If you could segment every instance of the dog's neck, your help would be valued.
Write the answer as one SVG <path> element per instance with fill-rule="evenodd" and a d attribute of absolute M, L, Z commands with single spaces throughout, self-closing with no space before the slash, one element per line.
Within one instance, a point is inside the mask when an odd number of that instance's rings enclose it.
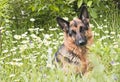
<path fill-rule="evenodd" d="M 64 44 L 67 51 L 68 50 L 72 52 L 81 59 L 82 59 L 83 55 L 85 56 L 88 50 L 89 49 L 85 46 L 77 46 L 74 44 L 69 43 L 71 42 L 66 42 L 65 40 Z M 83 57 L 83 59 L 84 59 L 84 58 Z"/>

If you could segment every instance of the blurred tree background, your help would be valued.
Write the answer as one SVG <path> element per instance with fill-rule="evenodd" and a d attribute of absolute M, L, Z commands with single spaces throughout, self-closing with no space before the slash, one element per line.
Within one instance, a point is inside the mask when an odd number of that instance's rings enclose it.
<path fill-rule="evenodd" d="M 109 12 L 114 12 L 116 8 L 120 8 L 120 1 L 118 0 L 0 0 L 0 26 L 3 27 L 7 25 L 8 25 L 12 28 L 9 29 L 13 30 L 14 29 L 16 34 L 17 33 L 20 34 L 26 31 L 26 29 L 31 28 L 42 28 L 47 32 L 49 27 L 53 28 L 56 27 L 56 17 L 58 16 L 62 17 L 66 17 L 70 18 L 69 20 L 74 17 L 78 15 L 79 13 L 79 9 L 81 5 L 83 2 L 86 3 L 89 8 L 90 16 L 91 14 L 91 19 L 96 19 L 100 17 L 100 15 L 109 14 Z"/>

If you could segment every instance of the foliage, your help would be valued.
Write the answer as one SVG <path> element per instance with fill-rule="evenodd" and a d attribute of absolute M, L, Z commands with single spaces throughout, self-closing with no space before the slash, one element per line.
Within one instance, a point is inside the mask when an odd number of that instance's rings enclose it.
<path fill-rule="evenodd" d="M 64 1 L 60 0 L 53 1 L 55 0 L 0 0 L 0 35 L 0 50 L 1 48 L 0 55 L 0 82 L 57 82 L 111 82 L 120 82 L 120 47 L 120 38 L 120 27 L 119 29 L 120 16 L 118 10 L 112 0 L 77 0 L 68 0 Z M 94 43 L 90 48 L 89 57 L 90 61 L 93 66 L 93 69 L 89 72 L 88 72 L 87 76 L 77 76 L 74 74 L 69 75 L 65 75 L 61 68 L 56 68 L 52 63 L 53 57 L 54 59 L 54 54 L 57 50 L 58 46 L 63 42 L 63 34 L 60 30 L 58 26 L 56 25 L 55 18 L 56 16 L 69 17 L 70 19 L 77 15 L 75 12 L 79 13 L 79 8 L 81 4 L 83 1 L 89 6 L 89 10 L 91 14 L 91 25 L 90 25 L 93 30 L 94 36 Z"/>
<path fill-rule="evenodd" d="M 20 33 L 24 32 L 26 29 L 34 27 L 37 28 L 42 28 L 44 27 L 47 31 L 48 26 L 52 24 L 52 27 L 55 27 L 55 23 L 54 25 L 57 16 L 66 16 L 71 13 L 72 16 L 72 14 L 70 10 L 71 7 L 64 1 L 58 0 L 57 1 L 51 0 L 47 1 L 47 0 L 19 0 L 15 1 L 17 0 L 7 0 L 9 1 L 5 0 L 7 1 L 0 1 L 4 3 L 6 3 L 4 8 L 3 3 L 2 5 L 1 3 L 2 7 L 3 6 L 2 8 L 4 12 L 2 14 L 0 18 L 4 21 L 1 23 L 6 22 L 11 25 L 12 29 L 14 29 L 18 31 Z M 30 19 L 34 19 L 33 21 Z M 22 27 L 22 32 L 21 30 Z M 5 21 L 6 20 L 8 21 Z"/>
<path fill-rule="evenodd" d="M 89 8 L 89 11 L 92 18 L 99 18 L 98 16 L 101 14 L 109 13 L 111 10 L 111 8 L 114 9 L 115 5 L 113 0 L 107 0 L 103 1 L 97 0 L 65 0 L 67 1 L 59 0 L 48 0 L 50 1 L 44 0 L 10 0 L 1 0 L 0 3 L 0 10 L 1 8 L 0 17 L 0 22 L 1 26 L 5 26 L 3 25 L 8 24 L 10 25 L 12 29 L 16 30 L 16 33 L 20 34 L 25 32 L 28 28 L 44 28 L 47 32 L 47 28 L 51 25 L 53 29 L 55 27 L 56 19 L 57 16 L 65 17 L 69 17 L 69 20 L 74 17 L 78 15 L 80 11 L 79 9 L 81 5 L 83 2 L 86 3 Z"/>

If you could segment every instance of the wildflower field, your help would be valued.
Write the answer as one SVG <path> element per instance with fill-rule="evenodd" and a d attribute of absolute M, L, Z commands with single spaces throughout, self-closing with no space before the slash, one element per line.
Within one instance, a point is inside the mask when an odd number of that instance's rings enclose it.
<path fill-rule="evenodd" d="M 91 23 L 90 25 L 93 31 L 94 37 L 94 43 L 89 48 L 89 52 L 88 54 L 90 62 L 92 62 L 93 68 L 89 73 L 87 76 L 76 76 L 75 74 L 65 75 L 61 68 L 56 68 L 52 62 L 54 55 L 58 48 L 63 42 L 63 33 L 57 24 L 58 23 L 54 23 L 55 28 L 51 26 L 53 25 L 49 25 L 46 29 L 42 27 L 32 27 L 24 29 L 19 29 L 15 28 L 15 29 L 9 24 L 7 24 L 11 21 L 7 20 L 4 21 L 6 21 L 4 25 L 0 24 L 0 82 L 120 82 L 120 20 L 120 16 L 119 12 L 111 12 L 109 13 L 104 15 L 104 14 L 99 15 L 98 19 L 91 18 Z M 32 18 L 30 18 L 30 23 L 32 24 L 36 19 Z M 20 31 L 25 31 L 21 33 L 18 32 Z"/>

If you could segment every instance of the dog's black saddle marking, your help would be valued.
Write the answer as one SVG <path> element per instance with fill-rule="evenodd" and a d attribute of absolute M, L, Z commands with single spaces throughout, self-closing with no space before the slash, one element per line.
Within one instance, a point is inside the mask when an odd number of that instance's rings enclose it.
<path fill-rule="evenodd" d="M 78 56 L 75 56 L 77 55 L 72 52 L 68 52 L 65 48 L 63 43 L 58 50 L 55 55 L 55 60 L 56 62 L 60 62 L 60 58 L 58 56 L 60 55 L 64 60 L 65 61 L 71 64 L 79 65 L 80 64 L 80 60 Z"/>

